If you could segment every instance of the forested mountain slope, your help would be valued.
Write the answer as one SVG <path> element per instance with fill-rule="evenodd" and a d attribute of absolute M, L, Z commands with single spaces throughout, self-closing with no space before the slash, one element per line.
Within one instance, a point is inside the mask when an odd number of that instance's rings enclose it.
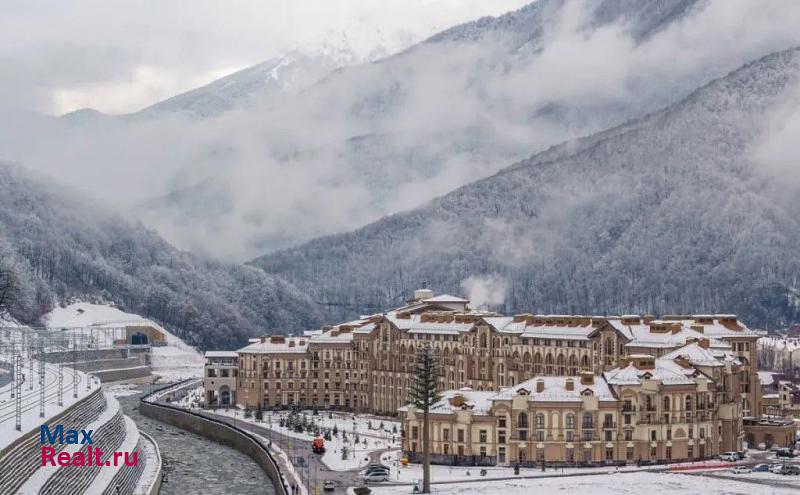
<path fill-rule="evenodd" d="M 15 290 L 10 310 L 12 316 L 23 322 L 36 324 L 41 311 L 72 298 L 113 302 L 131 312 L 155 319 L 189 343 L 203 347 L 232 348 L 245 342 L 247 337 L 260 333 L 302 329 L 318 325 L 320 320 L 312 302 L 292 286 L 255 268 L 205 261 L 171 246 L 152 231 L 110 212 L 105 206 L 80 197 L 56 184 L 32 177 L 19 166 L 0 165 L 0 272 L 13 274 Z"/>
<path fill-rule="evenodd" d="M 325 237 L 257 259 L 255 264 L 294 283 L 330 308 L 332 318 L 395 304 L 424 282 L 438 291 L 463 292 L 476 287 L 491 287 L 498 307 L 506 311 L 530 311 L 554 313 L 707 312 L 737 312 L 751 325 L 775 327 L 800 315 L 800 200 L 800 173 L 796 161 L 796 129 L 800 128 L 800 49 L 791 49 L 759 59 L 697 90 L 678 103 L 617 128 L 547 150 L 483 180 L 467 185 L 410 212 L 394 215 L 347 234 Z"/>

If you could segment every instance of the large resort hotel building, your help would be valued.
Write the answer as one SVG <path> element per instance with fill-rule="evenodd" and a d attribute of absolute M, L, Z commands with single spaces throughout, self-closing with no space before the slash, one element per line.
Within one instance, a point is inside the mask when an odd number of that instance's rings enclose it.
<path fill-rule="evenodd" d="M 206 404 L 215 405 L 223 397 L 249 409 L 291 406 L 333 408 L 402 416 L 404 449 L 412 456 L 421 449 L 421 414 L 408 404 L 414 377 L 415 350 L 429 343 L 439 355 L 441 400 L 432 408 L 432 450 L 434 462 L 513 463 L 694 459 L 742 449 L 743 441 L 755 441 L 746 424 L 760 425 L 761 385 L 755 370 L 758 336 L 732 315 L 619 316 L 503 315 L 470 309 L 468 300 L 420 289 L 403 307 L 293 337 L 275 336 L 260 337 L 236 352 L 236 372 L 228 372 L 221 392 L 211 381 L 232 365 L 233 353 L 208 353 L 206 357 Z M 775 427 L 757 438 L 783 445 L 794 439 L 791 428 Z"/>

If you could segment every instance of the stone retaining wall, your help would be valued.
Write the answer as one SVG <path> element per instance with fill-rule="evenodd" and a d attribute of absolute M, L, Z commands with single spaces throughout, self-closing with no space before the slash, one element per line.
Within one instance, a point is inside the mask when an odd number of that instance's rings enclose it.
<path fill-rule="evenodd" d="M 101 382 L 112 382 L 150 376 L 151 374 L 151 368 L 148 366 L 141 366 L 128 369 L 104 370 L 93 371 L 92 374 L 101 380 Z"/>
<path fill-rule="evenodd" d="M 265 447 L 255 440 L 246 432 L 223 423 L 174 406 L 158 403 L 153 403 L 142 400 L 139 405 L 139 412 L 143 415 L 198 434 L 236 449 L 250 456 L 264 471 L 272 481 L 277 494 L 282 495 L 288 495 L 288 489 L 284 484 L 276 463 Z"/>

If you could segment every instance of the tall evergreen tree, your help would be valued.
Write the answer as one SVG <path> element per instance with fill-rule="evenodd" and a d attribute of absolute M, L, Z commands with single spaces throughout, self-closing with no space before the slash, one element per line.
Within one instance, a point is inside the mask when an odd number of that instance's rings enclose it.
<path fill-rule="evenodd" d="M 422 412 L 423 418 L 423 486 L 422 493 L 430 493 L 430 432 L 429 413 L 430 409 L 440 398 L 437 388 L 437 380 L 439 373 L 438 357 L 435 350 L 431 346 L 429 342 L 418 348 L 416 355 L 416 371 L 411 399 L 417 410 Z"/>

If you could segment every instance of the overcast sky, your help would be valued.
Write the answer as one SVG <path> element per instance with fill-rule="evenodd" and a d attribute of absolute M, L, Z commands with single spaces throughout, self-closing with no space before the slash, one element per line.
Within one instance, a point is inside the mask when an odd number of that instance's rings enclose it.
<path fill-rule="evenodd" d="M 152 103 L 203 84 L 237 69 L 260 62 L 294 46 L 307 47 L 326 41 L 338 45 L 345 36 L 354 50 L 367 53 L 378 41 L 393 51 L 450 26 L 488 15 L 498 15 L 526 4 L 531 0 L 249 0 L 224 1 L 204 0 L 86 0 L 65 2 L 61 0 L 5 0 L 0 21 L 0 107 L 14 106 L 57 115 L 88 106 L 108 113 L 123 113 L 137 110 Z"/>

